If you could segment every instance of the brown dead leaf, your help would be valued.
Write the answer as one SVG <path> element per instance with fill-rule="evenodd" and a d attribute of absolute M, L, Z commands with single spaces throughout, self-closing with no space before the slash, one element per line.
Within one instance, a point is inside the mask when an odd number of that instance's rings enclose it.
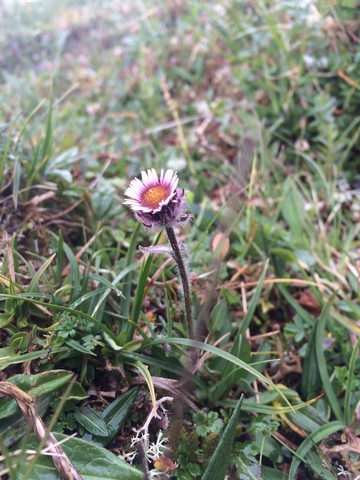
<path fill-rule="evenodd" d="M 315 316 L 319 316 L 321 311 L 321 308 L 317 300 L 311 290 L 307 289 L 308 290 L 301 290 L 297 292 L 293 296 L 296 300 L 304 309 L 308 311 Z"/>

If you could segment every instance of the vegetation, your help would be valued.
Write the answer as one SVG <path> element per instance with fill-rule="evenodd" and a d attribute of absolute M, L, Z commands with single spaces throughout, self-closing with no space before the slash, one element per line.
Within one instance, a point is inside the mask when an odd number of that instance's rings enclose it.
<path fill-rule="evenodd" d="M 9 480 L 107 479 L 265 479 L 360 479 L 360 361 L 359 357 L 360 331 L 360 84 L 360 15 L 355 1 L 235 0 L 102 1 L 75 0 L 19 1 L 0 3 L 0 100 L 0 477 Z M 165 232 L 146 233 L 123 200 L 130 180 L 149 168 L 177 171 L 193 221 L 176 233 L 190 256 L 190 279 L 193 311 L 196 324 L 196 341 L 189 337 L 181 286 L 175 264 L 169 256 L 148 254 L 138 246 L 167 245 Z"/>

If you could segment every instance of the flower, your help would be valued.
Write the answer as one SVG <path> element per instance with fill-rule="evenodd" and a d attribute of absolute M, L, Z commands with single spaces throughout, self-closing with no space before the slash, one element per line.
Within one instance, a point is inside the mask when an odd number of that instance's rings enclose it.
<path fill-rule="evenodd" d="M 190 215 L 185 212 L 186 207 L 185 190 L 178 188 L 178 180 L 177 173 L 170 169 L 165 172 L 161 170 L 160 179 L 155 169 L 150 169 L 141 172 L 142 181 L 137 178 L 133 179 L 124 194 L 128 199 L 123 203 L 129 205 L 134 212 L 138 220 L 142 223 L 144 227 L 150 230 L 157 230 L 174 226 L 185 223 L 190 219 Z"/>

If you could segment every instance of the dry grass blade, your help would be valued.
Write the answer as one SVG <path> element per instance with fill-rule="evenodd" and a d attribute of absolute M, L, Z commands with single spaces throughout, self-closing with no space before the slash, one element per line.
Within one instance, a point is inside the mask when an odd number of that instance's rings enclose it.
<path fill-rule="evenodd" d="M 41 441 L 46 437 L 45 445 L 50 453 L 55 467 L 63 480 L 82 480 L 82 476 L 77 472 L 69 459 L 52 434 L 46 431 L 46 427 L 36 411 L 33 399 L 31 397 L 16 386 L 8 382 L 0 382 L 0 396 L 9 397 L 15 399 L 27 423 L 30 425 L 39 441 Z"/>

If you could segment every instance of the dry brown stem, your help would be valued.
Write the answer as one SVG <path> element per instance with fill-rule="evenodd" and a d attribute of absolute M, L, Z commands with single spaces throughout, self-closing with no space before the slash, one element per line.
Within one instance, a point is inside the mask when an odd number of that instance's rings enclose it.
<path fill-rule="evenodd" d="M 34 400 L 26 393 L 13 384 L 3 381 L 5 382 L 0 382 L 0 396 L 9 397 L 15 399 L 26 421 L 33 430 L 39 441 L 41 441 L 46 437 L 45 446 L 50 453 L 55 467 L 63 480 L 83 480 L 81 475 L 76 471 L 71 462 L 52 433 L 48 432 L 42 420 L 36 411 Z"/>

